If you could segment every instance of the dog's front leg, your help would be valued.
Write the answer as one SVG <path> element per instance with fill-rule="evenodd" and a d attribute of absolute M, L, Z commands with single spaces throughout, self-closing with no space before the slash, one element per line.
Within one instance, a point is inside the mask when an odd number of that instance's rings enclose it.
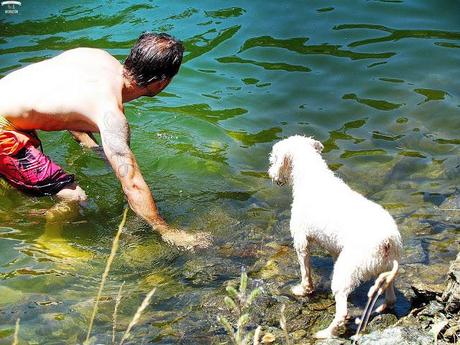
<path fill-rule="evenodd" d="M 304 241 L 301 243 L 294 243 L 300 267 L 301 273 L 301 283 L 293 287 L 291 290 L 294 295 L 300 296 L 304 296 L 313 292 L 313 284 L 311 274 L 310 254 L 308 247 L 308 243 Z"/>

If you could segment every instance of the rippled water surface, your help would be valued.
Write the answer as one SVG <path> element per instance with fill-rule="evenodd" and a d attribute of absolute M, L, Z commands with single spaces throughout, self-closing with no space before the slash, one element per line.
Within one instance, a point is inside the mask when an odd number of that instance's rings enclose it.
<path fill-rule="evenodd" d="M 459 197 L 460 147 L 460 4 L 454 0 L 322 1 L 144 1 L 68 1 L 52 2 L 24 0 L 17 14 L 6 14 L 0 9 L 0 75 L 56 55 L 63 50 L 83 46 L 105 49 L 122 61 L 141 31 L 167 31 L 184 41 L 186 48 L 185 62 L 171 85 L 155 99 L 139 99 L 126 105 L 126 113 L 131 125 L 133 151 L 167 221 L 179 227 L 210 232 L 216 240 L 213 249 L 198 253 L 181 253 L 163 243 L 131 212 L 95 324 L 94 334 L 100 343 L 110 343 L 113 305 L 120 284 L 125 283 L 119 315 L 119 337 L 145 295 L 155 285 L 158 291 L 133 335 L 133 343 L 182 344 L 208 344 L 219 331 L 214 318 L 219 311 L 205 306 L 207 298 L 220 295 L 228 281 L 238 277 L 242 266 L 256 277 L 255 269 L 269 259 L 271 247 L 290 244 L 287 223 L 291 198 L 289 190 L 275 187 L 267 177 L 267 155 L 275 141 L 297 133 L 316 137 L 325 144 L 324 156 L 332 169 L 357 190 L 386 207 L 397 220 L 406 243 L 405 264 L 449 263 L 458 249 L 459 214 L 448 203 Z M 21 338 L 29 344 L 75 344 L 83 340 L 100 276 L 126 202 L 113 172 L 92 152 L 83 150 L 65 133 L 40 133 L 46 153 L 75 175 L 91 201 L 73 221 L 47 229 L 41 212 L 54 204 L 50 199 L 31 199 L 3 186 L 0 195 L 0 344 L 10 344 L 16 318 L 21 318 Z M 296 280 L 297 264 L 290 248 L 287 254 L 292 270 L 285 279 L 288 286 Z M 317 263 L 330 273 L 331 261 Z"/>

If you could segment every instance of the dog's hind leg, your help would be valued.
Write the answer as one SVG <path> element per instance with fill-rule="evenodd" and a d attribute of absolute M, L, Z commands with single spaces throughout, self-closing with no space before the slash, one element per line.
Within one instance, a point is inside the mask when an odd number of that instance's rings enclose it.
<path fill-rule="evenodd" d="M 385 291 L 385 299 L 384 303 L 375 310 L 376 313 L 380 313 L 384 311 L 388 308 L 394 306 L 394 305 L 396 301 L 396 296 L 394 290 L 394 284 L 392 281 L 388 286 Z"/>
<path fill-rule="evenodd" d="M 329 338 L 337 335 L 339 327 L 345 323 L 348 314 L 347 303 L 348 296 L 360 282 L 360 278 L 358 272 L 359 263 L 355 261 L 356 255 L 353 253 L 341 252 L 334 266 L 334 270 L 331 285 L 332 291 L 334 295 L 336 304 L 336 311 L 334 319 L 326 329 L 320 331 L 315 334 L 315 338 Z"/>
<path fill-rule="evenodd" d="M 310 254 L 308 247 L 308 241 L 305 240 L 301 241 L 297 241 L 294 238 L 294 245 L 297 255 L 300 267 L 301 273 L 301 283 L 291 288 L 291 290 L 294 295 L 300 296 L 304 296 L 313 292 L 313 284 L 311 274 Z"/>
<path fill-rule="evenodd" d="M 394 282 L 391 282 L 385 292 L 385 303 L 389 306 L 390 306 L 394 305 L 396 301 L 396 297 L 394 289 Z"/>

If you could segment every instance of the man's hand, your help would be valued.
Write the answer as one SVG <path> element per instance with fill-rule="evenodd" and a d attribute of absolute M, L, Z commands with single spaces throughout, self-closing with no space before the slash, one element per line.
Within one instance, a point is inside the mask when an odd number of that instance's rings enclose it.
<path fill-rule="evenodd" d="M 165 229 L 165 228 L 160 232 L 162 238 L 165 242 L 169 244 L 177 247 L 181 249 L 189 250 L 202 249 L 209 247 L 212 243 L 212 238 L 210 234 L 202 232 L 195 233 L 191 233 L 181 230 L 173 229 L 169 228 Z"/>

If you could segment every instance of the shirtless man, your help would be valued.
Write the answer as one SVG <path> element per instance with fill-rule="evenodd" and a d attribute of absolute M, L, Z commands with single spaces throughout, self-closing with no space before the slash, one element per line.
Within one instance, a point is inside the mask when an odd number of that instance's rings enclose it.
<path fill-rule="evenodd" d="M 205 234 L 190 234 L 170 228 L 159 214 L 153 196 L 142 175 L 129 145 L 130 136 L 128 123 L 124 114 L 123 104 L 142 96 L 153 97 L 164 89 L 179 70 L 184 50 L 181 42 L 166 34 L 145 33 L 140 36 L 123 65 L 108 53 L 100 49 L 80 48 L 69 50 L 53 58 L 27 66 L 11 73 L 0 80 L 0 175 L 16 188 L 26 193 L 39 196 L 52 195 L 68 202 L 84 202 L 88 196 L 76 183 L 73 176 L 66 173 L 38 149 L 39 143 L 35 130 L 53 131 L 68 130 L 83 146 L 94 147 L 98 145 L 91 133 L 96 132 L 100 133 L 103 151 L 120 182 L 131 209 L 159 232 L 165 241 L 184 247 L 192 247 L 206 242 Z"/>

